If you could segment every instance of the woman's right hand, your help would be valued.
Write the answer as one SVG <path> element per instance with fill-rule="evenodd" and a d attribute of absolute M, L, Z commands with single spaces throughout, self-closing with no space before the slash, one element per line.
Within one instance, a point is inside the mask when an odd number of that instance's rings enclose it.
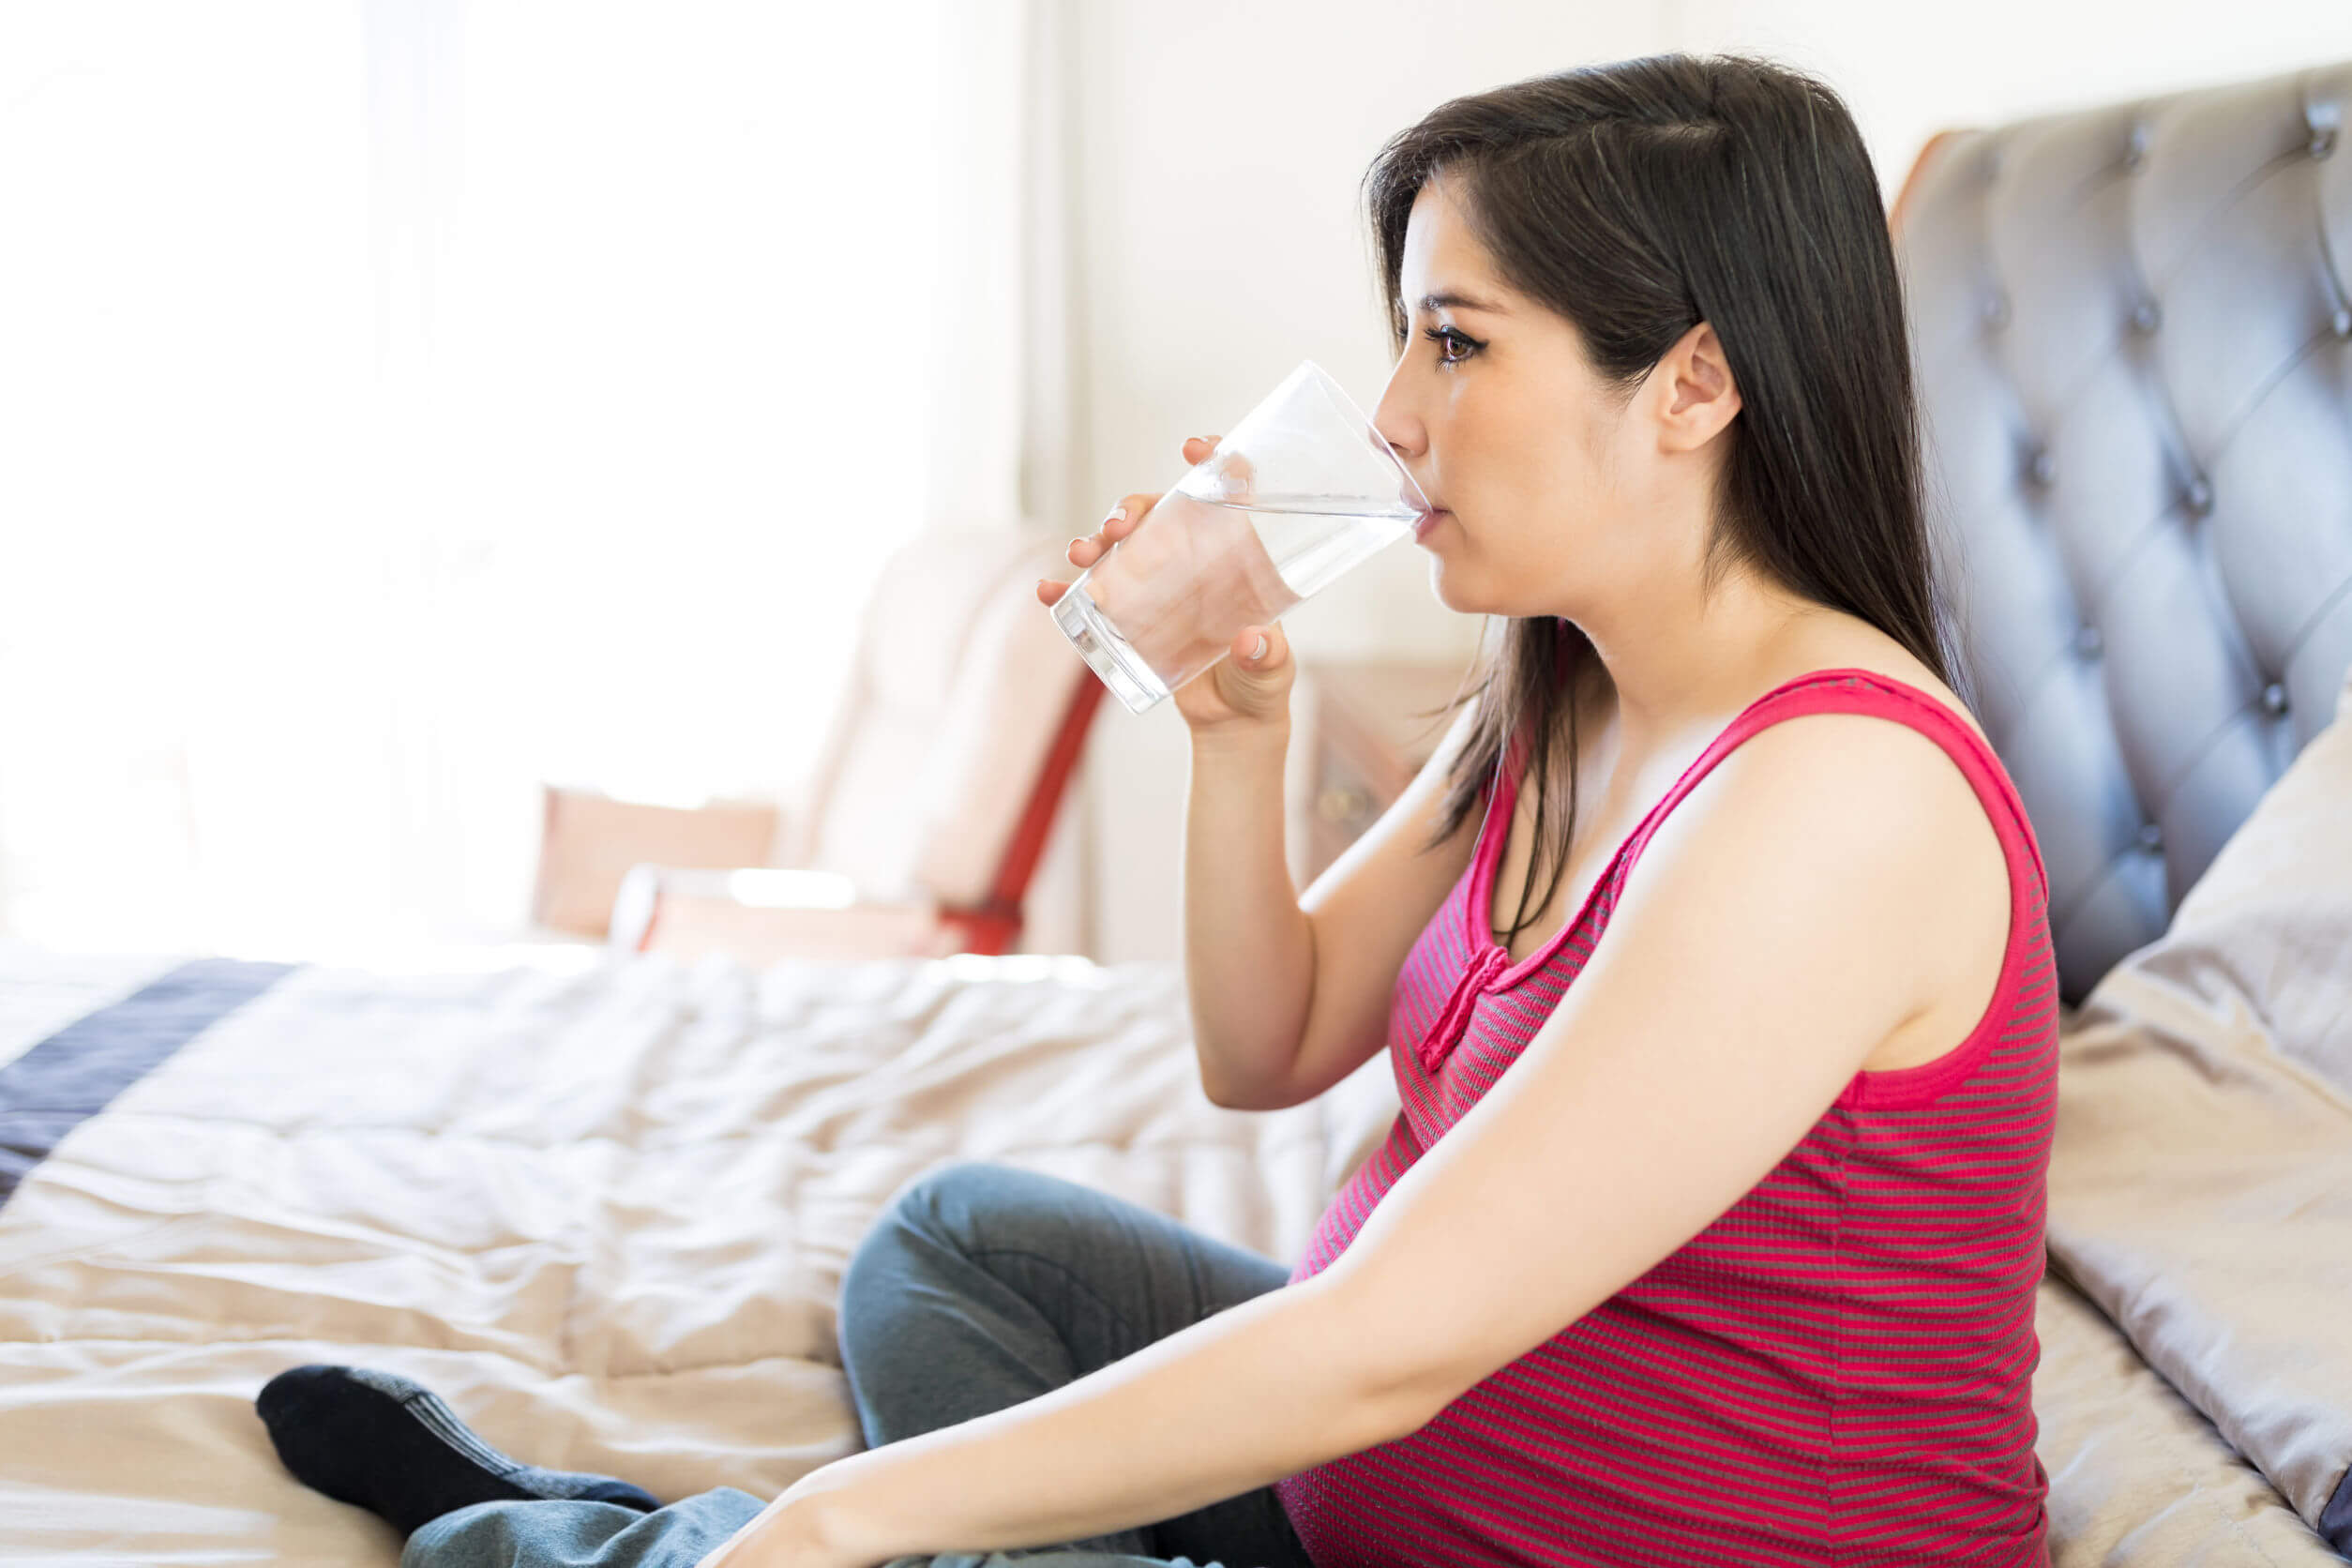
<path fill-rule="evenodd" d="M 1170 696 L 1197 739 L 1211 734 L 1223 737 L 1287 726 L 1294 672 L 1281 627 L 1273 619 L 1244 627 L 1229 641 L 1227 656 L 1174 690 Z M 1114 546 L 1141 527 L 1165 492 L 1137 492 L 1123 497 L 1093 535 L 1072 540 L 1067 558 L 1081 571 L 1093 565 Z M 1187 438 L 1181 450 L 1188 467 L 1208 459 L 1220 438 Z M 1050 606 L 1072 585 L 1069 580 L 1041 578 L 1036 588 L 1041 602 Z"/>

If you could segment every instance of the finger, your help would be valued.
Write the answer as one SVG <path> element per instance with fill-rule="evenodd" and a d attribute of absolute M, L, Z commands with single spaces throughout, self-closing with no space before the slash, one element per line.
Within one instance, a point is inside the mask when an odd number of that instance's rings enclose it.
<path fill-rule="evenodd" d="M 1098 531 L 1100 537 L 1108 543 L 1114 544 L 1130 535 L 1161 498 L 1161 492 L 1136 492 L 1123 497 L 1101 524 Z"/>
<path fill-rule="evenodd" d="M 1232 652 L 1235 661 L 1243 668 L 1255 672 L 1279 668 L 1286 655 L 1287 645 L 1276 624 L 1269 624 L 1247 626 L 1235 638 Z"/>
<path fill-rule="evenodd" d="M 1196 462 L 1204 458 L 1216 447 L 1222 437 L 1214 435 L 1205 437 L 1198 436 L 1186 438 L 1181 446 L 1186 462 Z"/>
<path fill-rule="evenodd" d="M 1070 582 L 1062 580 L 1041 579 L 1037 580 L 1036 590 L 1037 596 L 1042 603 L 1048 606 L 1055 604 L 1070 586 Z"/>

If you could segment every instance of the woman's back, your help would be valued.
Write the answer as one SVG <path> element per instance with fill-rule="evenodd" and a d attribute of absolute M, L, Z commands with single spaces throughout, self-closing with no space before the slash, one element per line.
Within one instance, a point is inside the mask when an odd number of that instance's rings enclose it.
<path fill-rule="evenodd" d="M 1414 1434 L 1287 1478 L 1275 1489 L 1320 1568 L 1405 1560 L 1472 1563 L 2043 1563 L 2046 1476 L 2032 1450 L 2033 1305 L 2043 1265 L 2043 1198 L 2055 1092 L 2057 1006 L 2041 860 L 2014 790 L 1980 735 L 1940 701 L 1880 672 L 1822 670 L 1773 688 L 1726 728 L 1623 842 L 1576 917 L 1522 961 L 1493 942 L 1485 922 L 1517 778 L 1507 770 L 1471 866 L 1412 949 L 1394 993 L 1389 1044 L 1403 1108 L 1388 1138 L 1334 1199 L 1290 1279 L 1312 1277 L 1342 1255 L 1388 1188 L 1507 1071 L 1600 941 L 1622 880 L 1656 826 L 1729 749 L 1775 721 L 1824 710 L 1878 715 L 1929 733 L 1968 777 L 2001 842 L 2011 873 L 2012 920 L 1998 983 L 1982 1018 L 1959 1048 L 1914 1068 L 1860 1073 L 1800 1143 L 1739 1201 L 1655 1267 L 1527 1355 L 1485 1379 Z"/>

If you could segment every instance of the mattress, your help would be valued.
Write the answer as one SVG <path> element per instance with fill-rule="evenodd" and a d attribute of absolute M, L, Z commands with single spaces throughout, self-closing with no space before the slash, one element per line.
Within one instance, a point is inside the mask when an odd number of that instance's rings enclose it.
<path fill-rule="evenodd" d="M 1309 1105 L 1262 1114 L 1210 1105 L 1191 1052 L 1181 965 L 1018 956 L 774 965 L 504 948 L 410 970 L 252 963 L 190 955 L 68 956 L 0 942 L 0 1558 L 9 1562 L 396 1563 L 400 1541 L 372 1516 L 304 1489 L 279 1467 L 250 1401 L 280 1368 L 318 1360 L 387 1366 L 436 1388 L 493 1443 L 532 1463 L 621 1474 L 668 1500 L 725 1484 L 765 1497 L 861 1444 L 836 1348 L 834 1305 L 845 1263 L 878 1214 L 908 1182 L 946 1162 L 991 1159 L 1089 1183 L 1288 1264 L 1299 1255 L 1327 1199 L 1376 1145 L 1397 1107 L 1381 1057 Z M 2269 1487 L 2065 1279 L 2044 1278 L 2036 1393 L 2058 1564 L 2340 1563 Z"/>

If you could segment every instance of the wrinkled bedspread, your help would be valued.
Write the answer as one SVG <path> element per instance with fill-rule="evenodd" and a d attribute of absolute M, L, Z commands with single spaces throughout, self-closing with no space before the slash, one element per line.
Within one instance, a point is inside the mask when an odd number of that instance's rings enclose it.
<path fill-rule="evenodd" d="M 1219 1109 L 1200 1092 L 1179 965 L 1022 957 L 785 964 L 756 972 L 722 958 L 686 967 L 660 957 L 547 963 L 485 949 L 480 962 L 415 972 L 294 965 L 171 1048 L 61 1133 L 0 1207 L 0 1560 L 146 1563 L 394 1563 L 399 1543 L 370 1516 L 307 1491 L 281 1470 L 250 1406 L 253 1391 L 279 1368 L 321 1359 L 391 1366 L 441 1391 L 492 1442 L 533 1463 L 623 1474 L 667 1499 L 726 1484 L 764 1496 L 861 1444 L 836 1351 L 834 1301 L 845 1262 L 879 1212 L 909 1181 L 950 1160 L 1001 1160 L 1096 1185 L 1286 1262 L 1396 1110 L 1384 1058 L 1309 1105 L 1266 1115 Z M 2060 1563 L 2335 1562 L 2269 1489 L 2065 1281 L 2045 1280 L 2039 1398 Z M 188 956 L 84 957 L 0 942 L 0 1070 L 177 970 Z"/>

